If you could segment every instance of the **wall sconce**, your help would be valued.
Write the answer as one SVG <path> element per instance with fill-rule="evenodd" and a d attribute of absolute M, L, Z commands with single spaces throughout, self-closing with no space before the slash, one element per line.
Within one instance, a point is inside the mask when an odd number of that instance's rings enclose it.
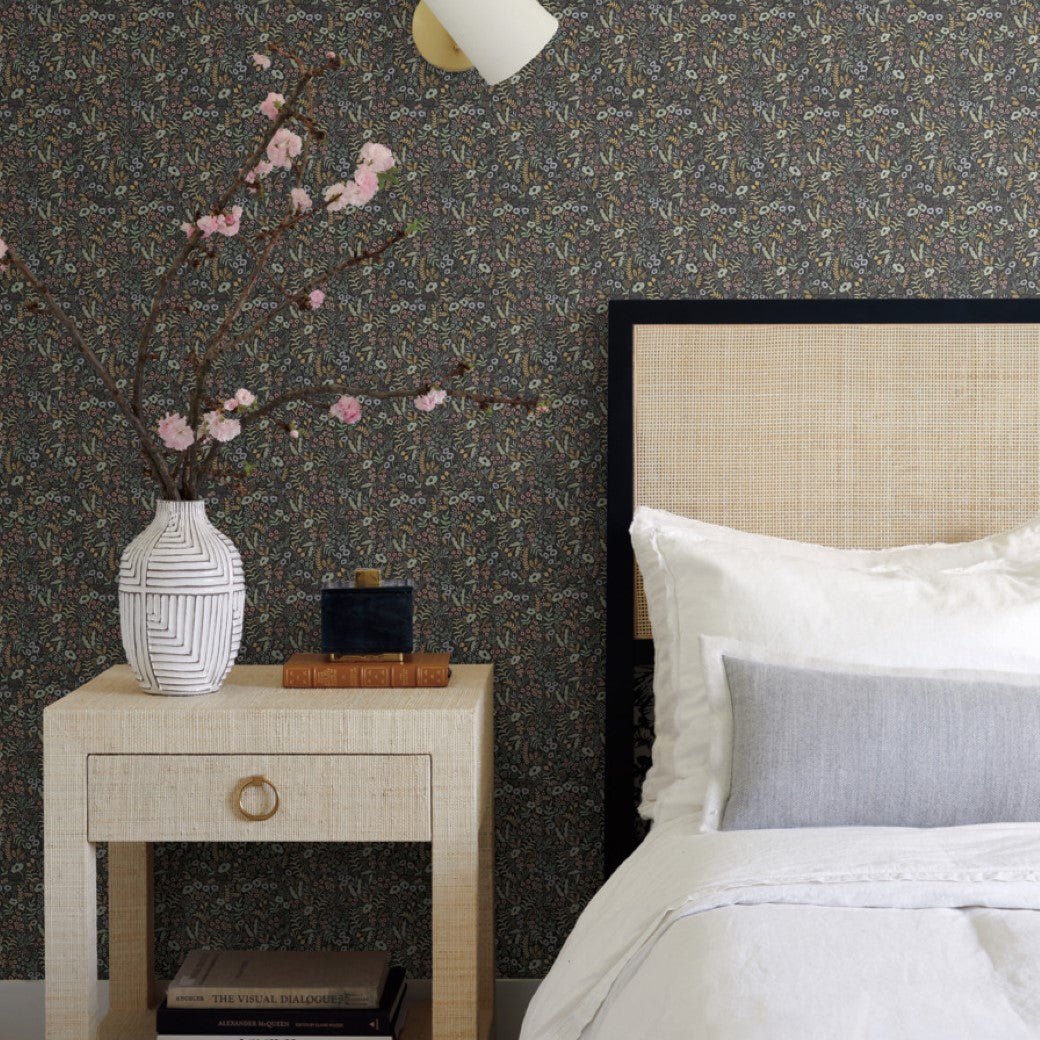
<path fill-rule="evenodd" d="M 457 71 L 475 67 L 491 86 L 514 75 L 537 55 L 554 35 L 559 21 L 535 0 L 421 0 L 413 13 L 412 34 L 418 51 L 430 64 L 447 71 Z"/>

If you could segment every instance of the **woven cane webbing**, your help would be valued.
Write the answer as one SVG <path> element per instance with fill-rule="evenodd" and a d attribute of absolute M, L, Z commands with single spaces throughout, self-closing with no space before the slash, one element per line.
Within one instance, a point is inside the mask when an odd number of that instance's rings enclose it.
<path fill-rule="evenodd" d="M 641 325 L 634 331 L 634 448 L 635 502 L 738 528 L 834 546 L 871 548 L 919 542 L 968 540 L 1011 527 L 1036 514 L 1040 505 L 1040 325 L 939 325 Z M 645 603 L 637 574 L 636 638 L 651 638 Z"/>

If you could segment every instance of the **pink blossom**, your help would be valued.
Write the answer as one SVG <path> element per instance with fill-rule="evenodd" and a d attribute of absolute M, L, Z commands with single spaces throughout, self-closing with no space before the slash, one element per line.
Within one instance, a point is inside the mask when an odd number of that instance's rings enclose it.
<path fill-rule="evenodd" d="M 385 145 L 373 142 L 366 142 L 362 147 L 359 154 L 359 163 L 369 166 L 377 174 L 391 169 L 395 164 L 395 158 L 391 150 Z"/>
<path fill-rule="evenodd" d="M 265 160 L 260 160 L 253 169 L 245 175 L 244 180 L 247 184 L 253 184 L 258 178 L 261 179 L 267 176 L 274 168 L 273 164 Z"/>
<path fill-rule="evenodd" d="M 220 410 L 215 410 L 204 414 L 203 418 L 205 434 L 222 443 L 229 442 L 241 433 L 241 423 L 238 419 L 225 418 Z"/>
<path fill-rule="evenodd" d="M 267 155 L 273 167 L 291 168 L 291 159 L 299 155 L 302 150 L 302 138 L 283 126 L 278 129 L 267 147 Z"/>
<path fill-rule="evenodd" d="M 316 310 L 321 307 L 325 299 L 325 293 L 319 289 L 315 289 L 310 292 L 308 296 L 308 300 L 311 310 Z"/>
<path fill-rule="evenodd" d="M 360 201 L 355 205 L 365 205 L 374 197 L 378 190 L 379 186 L 378 176 L 372 167 L 362 165 L 355 170 L 354 180 Z"/>
<path fill-rule="evenodd" d="M 199 229 L 202 233 L 202 237 L 205 239 L 209 238 L 214 232 L 218 230 L 218 218 L 212 215 L 208 214 L 199 218 L 196 224 Z"/>
<path fill-rule="evenodd" d="M 345 394 L 329 408 L 330 414 L 348 424 L 355 424 L 360 420 L 362 412 L 361 403 L 354 397 Z"/>
<path fill-rule="evenodd" d="M 435 408 L 444 403 L 448 395 L 445 390 L 438 388 L 433 388 L 425 394 L 418 396 L 414 399 L 414 405 L 418 410 L 426 412 L 432 412 Z"/>
<path fill-rule="evenodd" d="M 193 431 L 189 428 L 186 418 L 180 414 L 168 413 L 158 424 L 158 434 L 167 448 L 178 451 L 182 451 L 188 448 L 194 442 L 195 438 Z"/>
<path fill-rule="evenodd" d="M 196 229 L 196 225 L 192 223 L 188 222 L 182 222 L 181 227 L 182 230 L 187 237 L 190 237 Z"/>
<path fill-rule="evenodd" d="M 338 56 L 334 50 L 329 50 L 325 52 L 325 57 L 328 59 L 334 59 Z"/>
<path fill-rule="evenodd" d="M 285 99 L 281 93 L 270 92 L 259 107 L 260 112 L 273 122 L 277 117 L 279 108 L 284 105 Z"/>
<path fill-rule="evenodd" d="M 327 208 L 328 212 L 335 212 L 346 208 L 349 203 L 348 198 L 348 185 L 342 182 L 338 182 L 325 189 L 323 196 L 327 203 Z"/>
<path fill-rule="evenodd" d="M 270 57 L 261 53 L 255 53 L 251 56 L 255 66 L 259 69 L 266 70 L 270 68 L 272 63 Z"/>
<path fill-rule="evenodd" d="M 239 388 L 236 392 L 234 399 L 238 405 L 245 407 L 250 407 L 255 403 L 256 397 L 252 392 L 245 388 Z"/>
<path fill-rule="evenodd" d="M 235 398 L 231 398 L 225 401 L 224 401 L 222 406 L 225 411 L 234 411 L 238 406 L 238 402 Z"/>
<path fill-rule="evenodd" d="M 348 206 L 360 207 L 370 201 L 378 188 L 378 178 L 368 167 L 359 167 L 355 174 L 355 178 L 361 176 L 361 184 L 356 178 L 346 182 L 338 182 L 325 190 L 324 196 L 328 204 L 327 208 L 329 212 L 335 212 Z"/>
<path fill-rule="evenodd" d="M 0 237 L 0 259 L 2 259 L 7 255 L 8 249 L 6 242 Z"/>
<path fill-rule="evenodd" d="M 299 430 L 294 427 L 288 431 L 289 437 L 293 439 L 297 439 L 301 436 Z"/>
<path fill-rule="evenodd" d="M 312 200 L 307 191 L 301 188 L 295 188 L 291 190 L 291 199 L 293 207 L 296 212 L 305 212 L 311 209 L 313 204 Z"/>
<path fill-rule="evenodd" d="M 239 205 L 233 207 L 230 213 L 223 213 L 216 218 L 217 223 L 215 230 L 222 235 L 228 237 L 232 237 L 237 234 L 240 229 L 240 223 L 243 207 Z"/>

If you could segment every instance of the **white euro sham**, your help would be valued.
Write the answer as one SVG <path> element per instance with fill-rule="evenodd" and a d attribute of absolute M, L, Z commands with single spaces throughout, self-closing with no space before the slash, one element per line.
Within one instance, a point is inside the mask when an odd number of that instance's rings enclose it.
<path fill-rule="evenodd" d="M 709 775 L 709 710 L 698 642 L 703 635 L 735 639 L 767 646 L 772 650 L 863 664 L 1040 672 L 1040 520 L 978 542 L 901 547 L 885 550 L 840 550 L 740 532 L 640 507 L 631 526 L 632 543 L 644 582 L 655 648 L 653 764 L 644 785 L 641 813 L 657 822 L 702 811 Z"/>

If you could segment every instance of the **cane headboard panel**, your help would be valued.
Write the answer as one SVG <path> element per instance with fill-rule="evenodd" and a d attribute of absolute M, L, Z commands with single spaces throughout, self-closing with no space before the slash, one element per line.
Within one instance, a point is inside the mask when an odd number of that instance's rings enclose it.
<path fill-rule="evenodd" d="M 612 301 L 610 317 L 608 604 L 607 857 L 608 871 L 634 843 L 632 763 L 631 657 L 651 634 L 626 532 L 635 505 L 644 504 L 748 530 L 837 546 L 877 547 L 915 542 L 967 540 L 1013 526 L 1036 514 L 1040 505 L 1040 303 L 1032 301 Z M 621 707 L 612 700 L 624 684 L 629 694 Z"/>

